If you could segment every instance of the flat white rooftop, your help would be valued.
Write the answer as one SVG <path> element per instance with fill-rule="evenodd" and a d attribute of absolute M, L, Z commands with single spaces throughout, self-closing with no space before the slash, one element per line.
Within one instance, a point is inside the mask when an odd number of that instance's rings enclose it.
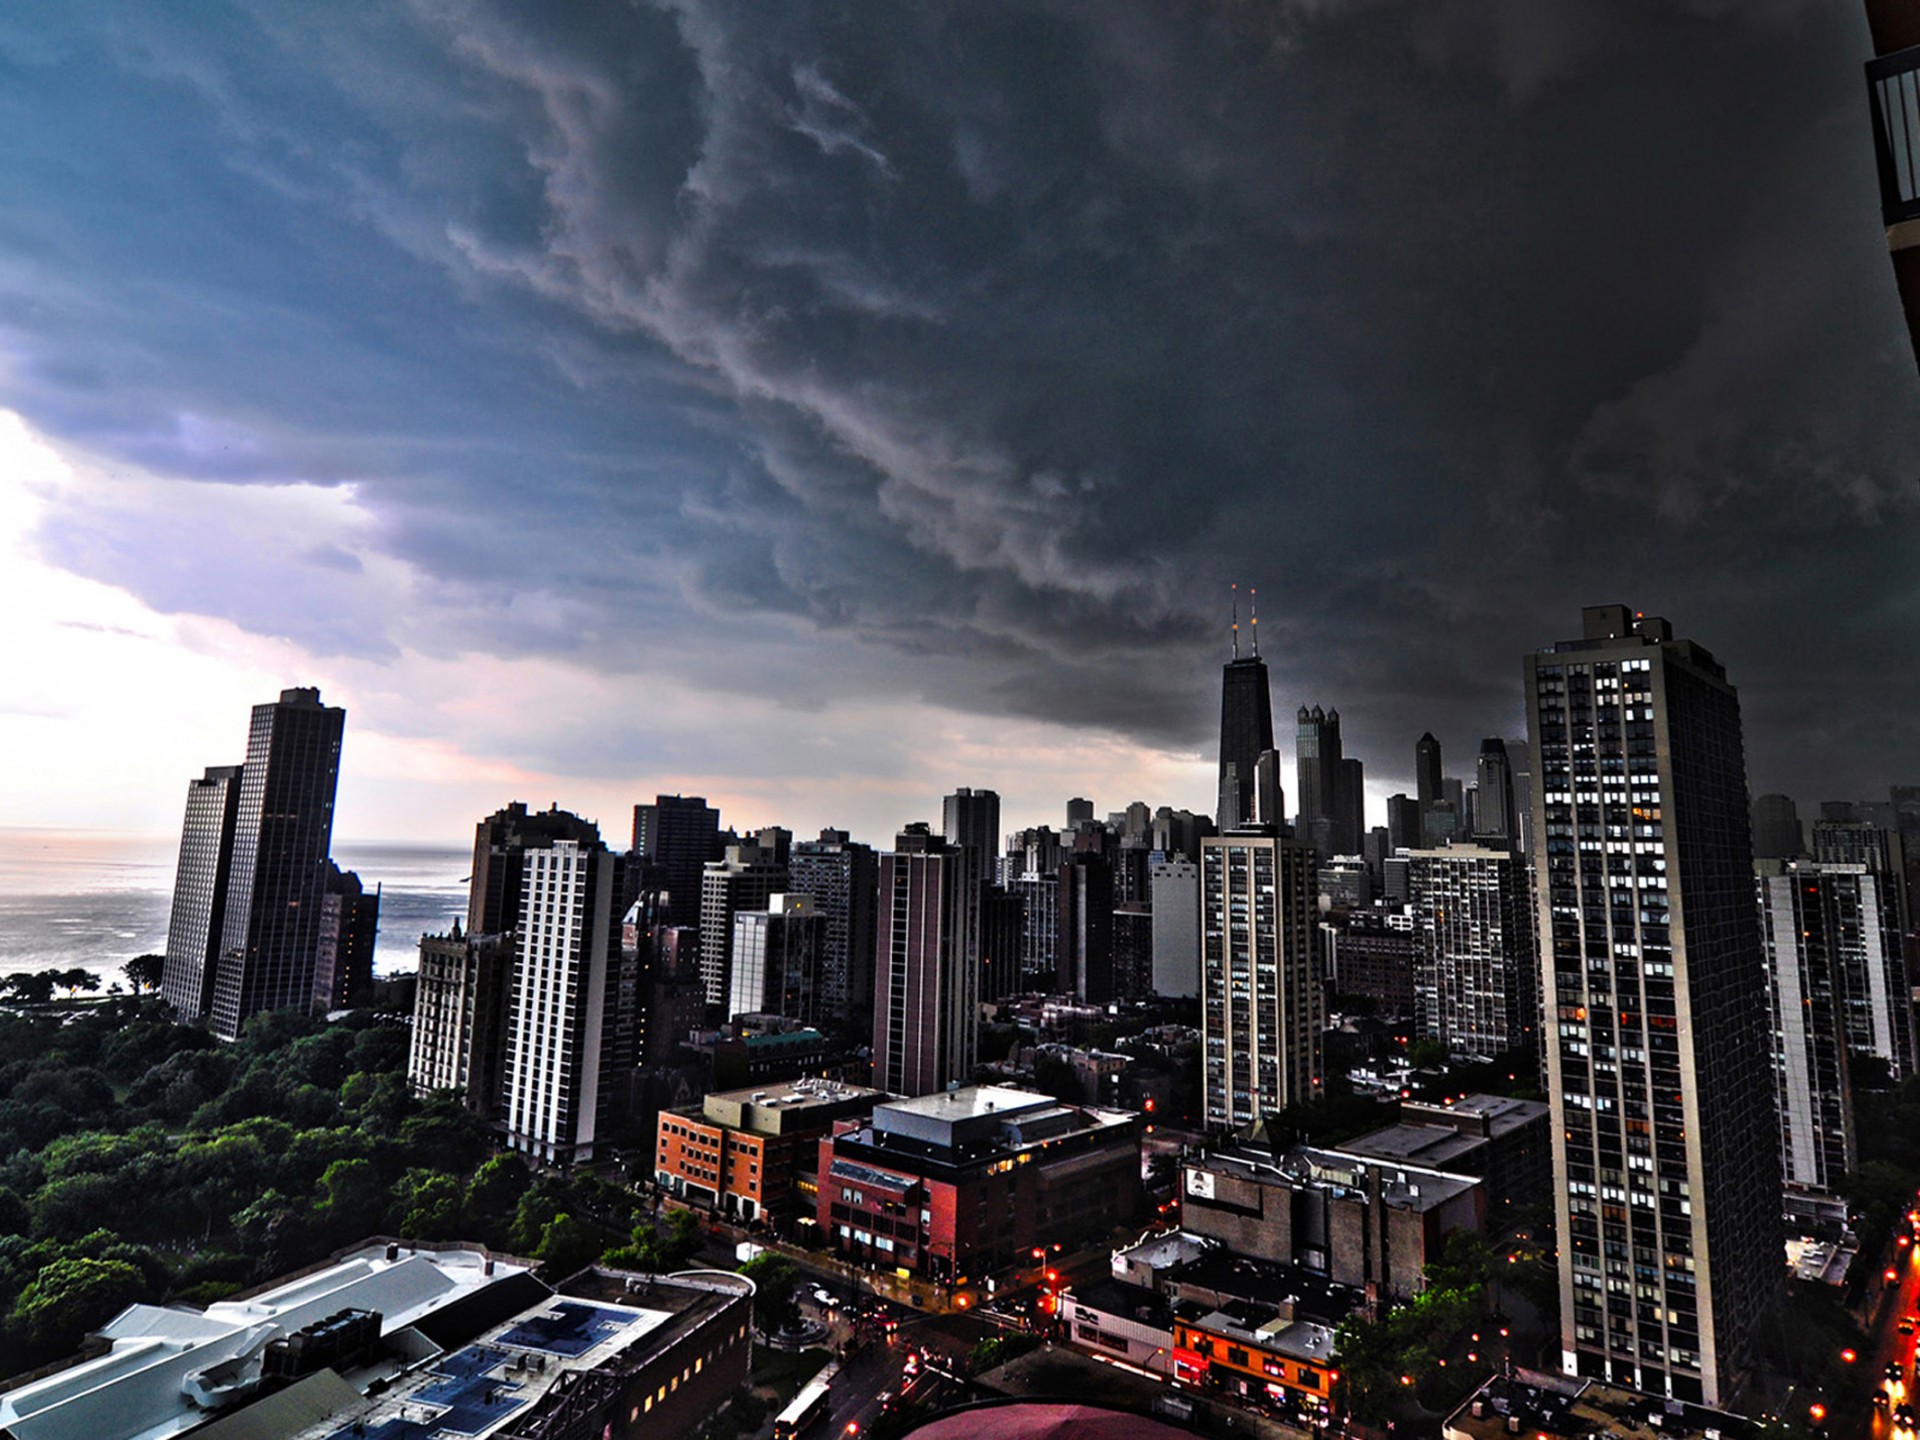
<path fill-rule="evenodd" d="M 886 1102 L 881 1108 L 891 1111 L 924 1116 L 947 1121 L 981 1117 L 990 1114 L 1009 1114 L 1032 1108 L 1058 1106 L 1060 1102 L 1052 1096 L 1018 1089 L 1010 1086 L 969 1086 L 910 1099 Z"/>
<path fill-rule="evenodd" d="M 99 1332 L 112 1346 L 107 1353 L 0 1395 L 0 1429 L 19 1440 L 167 1440 L 205 1424 L 212 1416 L 191 1395 L 209 1396 L 257 1377 L 268 1342 L 345 1309 L 379 1311 L 383 1336 L 404 1328 L 443 1307 L 522 1273 L 526 1268 L 466 1250 L 421 1251 L 402 1249 L 392 1260 L 382 1244 L 352 1254 L 330 1266 L 248 1298 L 215 1303 L 204 1311 L 131 1305 Z"/>

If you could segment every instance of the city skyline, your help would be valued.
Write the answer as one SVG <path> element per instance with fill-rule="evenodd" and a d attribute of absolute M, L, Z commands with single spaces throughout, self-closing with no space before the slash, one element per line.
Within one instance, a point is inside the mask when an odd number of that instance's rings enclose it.
<path fill-rule="evenodd" d="M 734 823 L 888 836 L 964 785 L 999 791 L 1010 828 L 1053 819 L 1065 794 L 1214 810 L 1211 694 L 1230 582 L 1262 590 L 1276 705 L 1338 708 L 1346 753 L 1366 763 L 1368 824 L 1411 782 L 1412 740 L 1431 729 L 1462 776 L 1483 737 L 1519 734 L 1531 617 L 1613 593 L 1690 620 L 1743 679 L 1753 788 L 1812 803 L 1884 790 L 1914 707 L 1915 374 L 1886 257 L 1860 66 L 1873 49 L 1858 12 L 1796 1 L 1638 13 L 1564 0 L 1483 16 L 1409 3 L 1205 14 L 1120 6 L 1093 27 L 1013 6 L 984 26 L 942 9 L 885 25 L 826 9 L 762 25 L 694 2 L 612 18 L 508 17 L 483 4 L 348 21 L 261 7 L 142 16 L 59 7 L 0 27 L 12 223 L 0 233 L 0 580 L 16 661 L 0 684 L 8 821 L 162 834 L 237 710 L 287 686 L 317 685 L 357 717 L 338 818 L 347 838 L 447 838 L 511 798 L 566 805 L 606 825 L 652 794 L 704 794 Z"/>

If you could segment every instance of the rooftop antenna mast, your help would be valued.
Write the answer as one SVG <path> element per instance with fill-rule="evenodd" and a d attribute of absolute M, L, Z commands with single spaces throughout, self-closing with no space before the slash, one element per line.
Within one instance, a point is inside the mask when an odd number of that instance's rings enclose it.
<path fill-rule="evenodd" d="M 1240 657 L 1239 652 L 1237 593 L 1237 582 L 1230 585 L 1232 593 L 1232 659 L 1237 661 Z"/>
<path fill-rule="evenodd" d="M 1257 587 L 1252 587 L 1250 591 L 1250 619 L 1252 654 L 1255 659 L 1259 658 L 1257 622 Z"/>

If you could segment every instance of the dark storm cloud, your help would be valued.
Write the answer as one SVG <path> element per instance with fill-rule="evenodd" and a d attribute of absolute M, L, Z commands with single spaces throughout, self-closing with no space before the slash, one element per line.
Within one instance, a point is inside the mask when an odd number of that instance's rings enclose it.
<path fill-rule="evenodd" d="M 1257 583 L 1283 711 L 1299 700 L 1335 703 L 1377 775 L 1410 772 L 1411 742 L 1424 728 L 1466 757 L 1480 735 L 1518 728 L 1517 656 L 1574 630 L 1580 604 L 1623 598 L 1716 649 L 1742 683 L 1755 780 L 1811 797 L 1881 783 L 1915 700 L 1915 369 L 1900 327 L 1877 222 L 1861 72 L 1865 37 L 1847 6 L 1512 0 L 1506 3 L 516 7 L 428 2 L 354 19 L 293 6 L 195 10 L 189 17 L 61 9 L 57 34 L 0 32 L 11 191 L 30 200 L 0 216 L 0 343 L 15 357 L 10 400 L 40 427 L 163 475 L 201 481 L 347 483 L 379 526 L 362 547 L 298 537 L 303 603 L 272 606 L 274 627 L 331 647 L 555 652 L 792 697 L 909 693 L 985 715 L 1038 716 L 1203 748 L 1214 701 L 1226 582 Z M 99 507 L 54 515 L 46 543 L 70 565 L 166 606 L 228 613 L 257 624 L 255 574 L 243 567 L 218 586 L 141 555 L 146 521 Z M 351 584 L 371 549 L 410 563 L 418 605 L 297 630 L 305 603 Z"/>

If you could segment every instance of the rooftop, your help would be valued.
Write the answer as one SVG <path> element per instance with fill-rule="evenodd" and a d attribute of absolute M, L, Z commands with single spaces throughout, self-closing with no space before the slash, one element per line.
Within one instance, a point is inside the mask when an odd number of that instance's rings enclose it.
<path fill-rule="evenodd" d="M 1411 1123 L 1421 1123 L 1421 1116 L 1433 1116 L 1432 1123 L 1458 1125 L 1464 1120 L 1477 1126 L 1481 1133 L 1496 1139 L 1547 1115 L 1550 1107 L 1545 1103 L 1477 1092 L 1440 1105 L 1409 1101 L 1402 1104 L 1402 1118 Z"/>
<path fill-rule="evenodd" d="M 1340 1148 L 1344 1153 L 1443 1169 L 1484 1146 L 1485 1140 L 1477 1136 L 1467 1136 L 1445 1126 L 1401 1122 L 1346 1142 Z"/>
<path fill-rule="evenodd" d="M 1423 1212 L 1440 1206 L 1482 1183 L 1477 1177 L 1452 1174 L 1393 1158 L 1299 1145 L 1281 1157 L 1249 1148 L 1224 1149 L 1183 1162 L 1189 1170 L 1233 1173 L 1249 1181 L 1272 1185 L 1325 1185 L 1340 1190 L 1362 1190 L 1378 1176 L 1382 1204 Z"/>
<path fill-rule="evenodd" d="M 1216 1335 L 1238 1340 L 1269 1353 L 1308 1363 L 1327 1364 L 1332 1360 L 1335 1333 L 1331 1326 L 1294 1318 L 1275 1308 L 1248 1301 L 1235 1301 L 1214 1309 L 1191 1305 L 1176 1306 L 1176 1312 L 1184 1322 Z"/>
<path fill-rule="evenodd" d="M 352 1404 L 298 1430 L 284 1432 L 284 1440 L 347 1440 L 360 1435 L 379 1440 L 420 1440 L 458 1436 L 466 1440 L 485 1440 L 519 1421 L 568 1375 L 598 1368 L 639 1346 L 669 1322 L 677 1307 L 590 1301 L 555 1295 L 534 1308 L 493 1327 L 472 1343 L 430 1356 L 382 1387 L 355 1386 L 364 1391 Z M 657 1286 L 649 1297 L 631 1297 L 657 1301 L 666 1291 Z"/>
<path fill-rule="evenodd" d="M 211 1305 L 203 1312 L 146 1305 L 132 1305 L 97 1332 L 111 1345 L 107 1352 L 0 1395 L 0 1429 L 15 1440 L 164 1440 L 204 1425 L 210 1409 L 248 1396 L 259 1380 L 268 1342 L 349 1309 L 379 1312 L 383 1339 L 427 1320 L 436 1313 L 529 1274 L 526 1266 L 469 1249 L 423 1250 L 376 1244 L 344 1256 L 332 1264 L 248 1296 Z"/>
<path fill-rule="evenodd" d="M 1125 1318 L 1163 1329 L 1170 1327 L 1172 1308 L 1166 1297 L 1152 1289 L 1111 1278 L 1100 1278 L 1084 1283 L 1075 1283 L 1063 1293 L 1063 1298 L 1108 1314 Z"/>
<path fill-rule="evenodd" d="M 1508 1440 L 1508 1416 L 1520 1417 L 1520 1433 L 1543 1440 L 1566 1440 L 1598 1434 L 1625 1440 L 1742 1440 L 1757 1433 L 1751 1422 L 1728 1413 L 1575 1378 L 1518 1370 L 1511 1376 L 1494 1376 L 1446 1420 L 1442 1433 L 1446 1440 Z"/>
<path fill-rule="evenodd" d="M 870 1109 L 873 1104 L 887 1098 L 885 1091 L 818 1078 L 807 1078 L 786 1082 L 709 1094 L 700 1105 L 681 1113 L 723 1126 L 773 1134 L 781 1133 L 785 1117 L 799 1117 L 813 1127 L 839 1115 Z"/>
<path fill-rule="evenodd" d="M 1162 1271 L 1197 1258 L 1219 1248 L 1218 1242 L 1179 1230 L 1145 1236 L 1130 1246 L 1112 1252 L 1112 1263 L 1115 1274 L 1120 1274 L 1126 1266 L 1142 1266 L 1153 1271 Z"/>
<path fill-rule="evenodd" d="M 1207 1309 L 1220 1303 L 1205 1296 L 1252 1301 L 1275 1311 L 1286 1310 L 1292 1317 L 1316 1320 L 1332 1327 L 1345 1318 L 1366 1299 L 1361 1290 L 1338 1284 L 1303 1268 L 1214 1249 L 1174 1268 L 1161 1288 L 1172 1294 L 1194 1297 L 1188 1302 Z"/>
<path fill-rule="evenodd" d="M 969 1086 L 914 1098 L 886 1102 L 886 1110 L 912 1115 L 919 1115 L 945 1121 L 974 1118 L 996 1113 L 1005 1114 L 1029 1109 L 1054 1107 L 1060 1104 L 1053 1096 L 996 1084 L 996 1086 Z"/>

